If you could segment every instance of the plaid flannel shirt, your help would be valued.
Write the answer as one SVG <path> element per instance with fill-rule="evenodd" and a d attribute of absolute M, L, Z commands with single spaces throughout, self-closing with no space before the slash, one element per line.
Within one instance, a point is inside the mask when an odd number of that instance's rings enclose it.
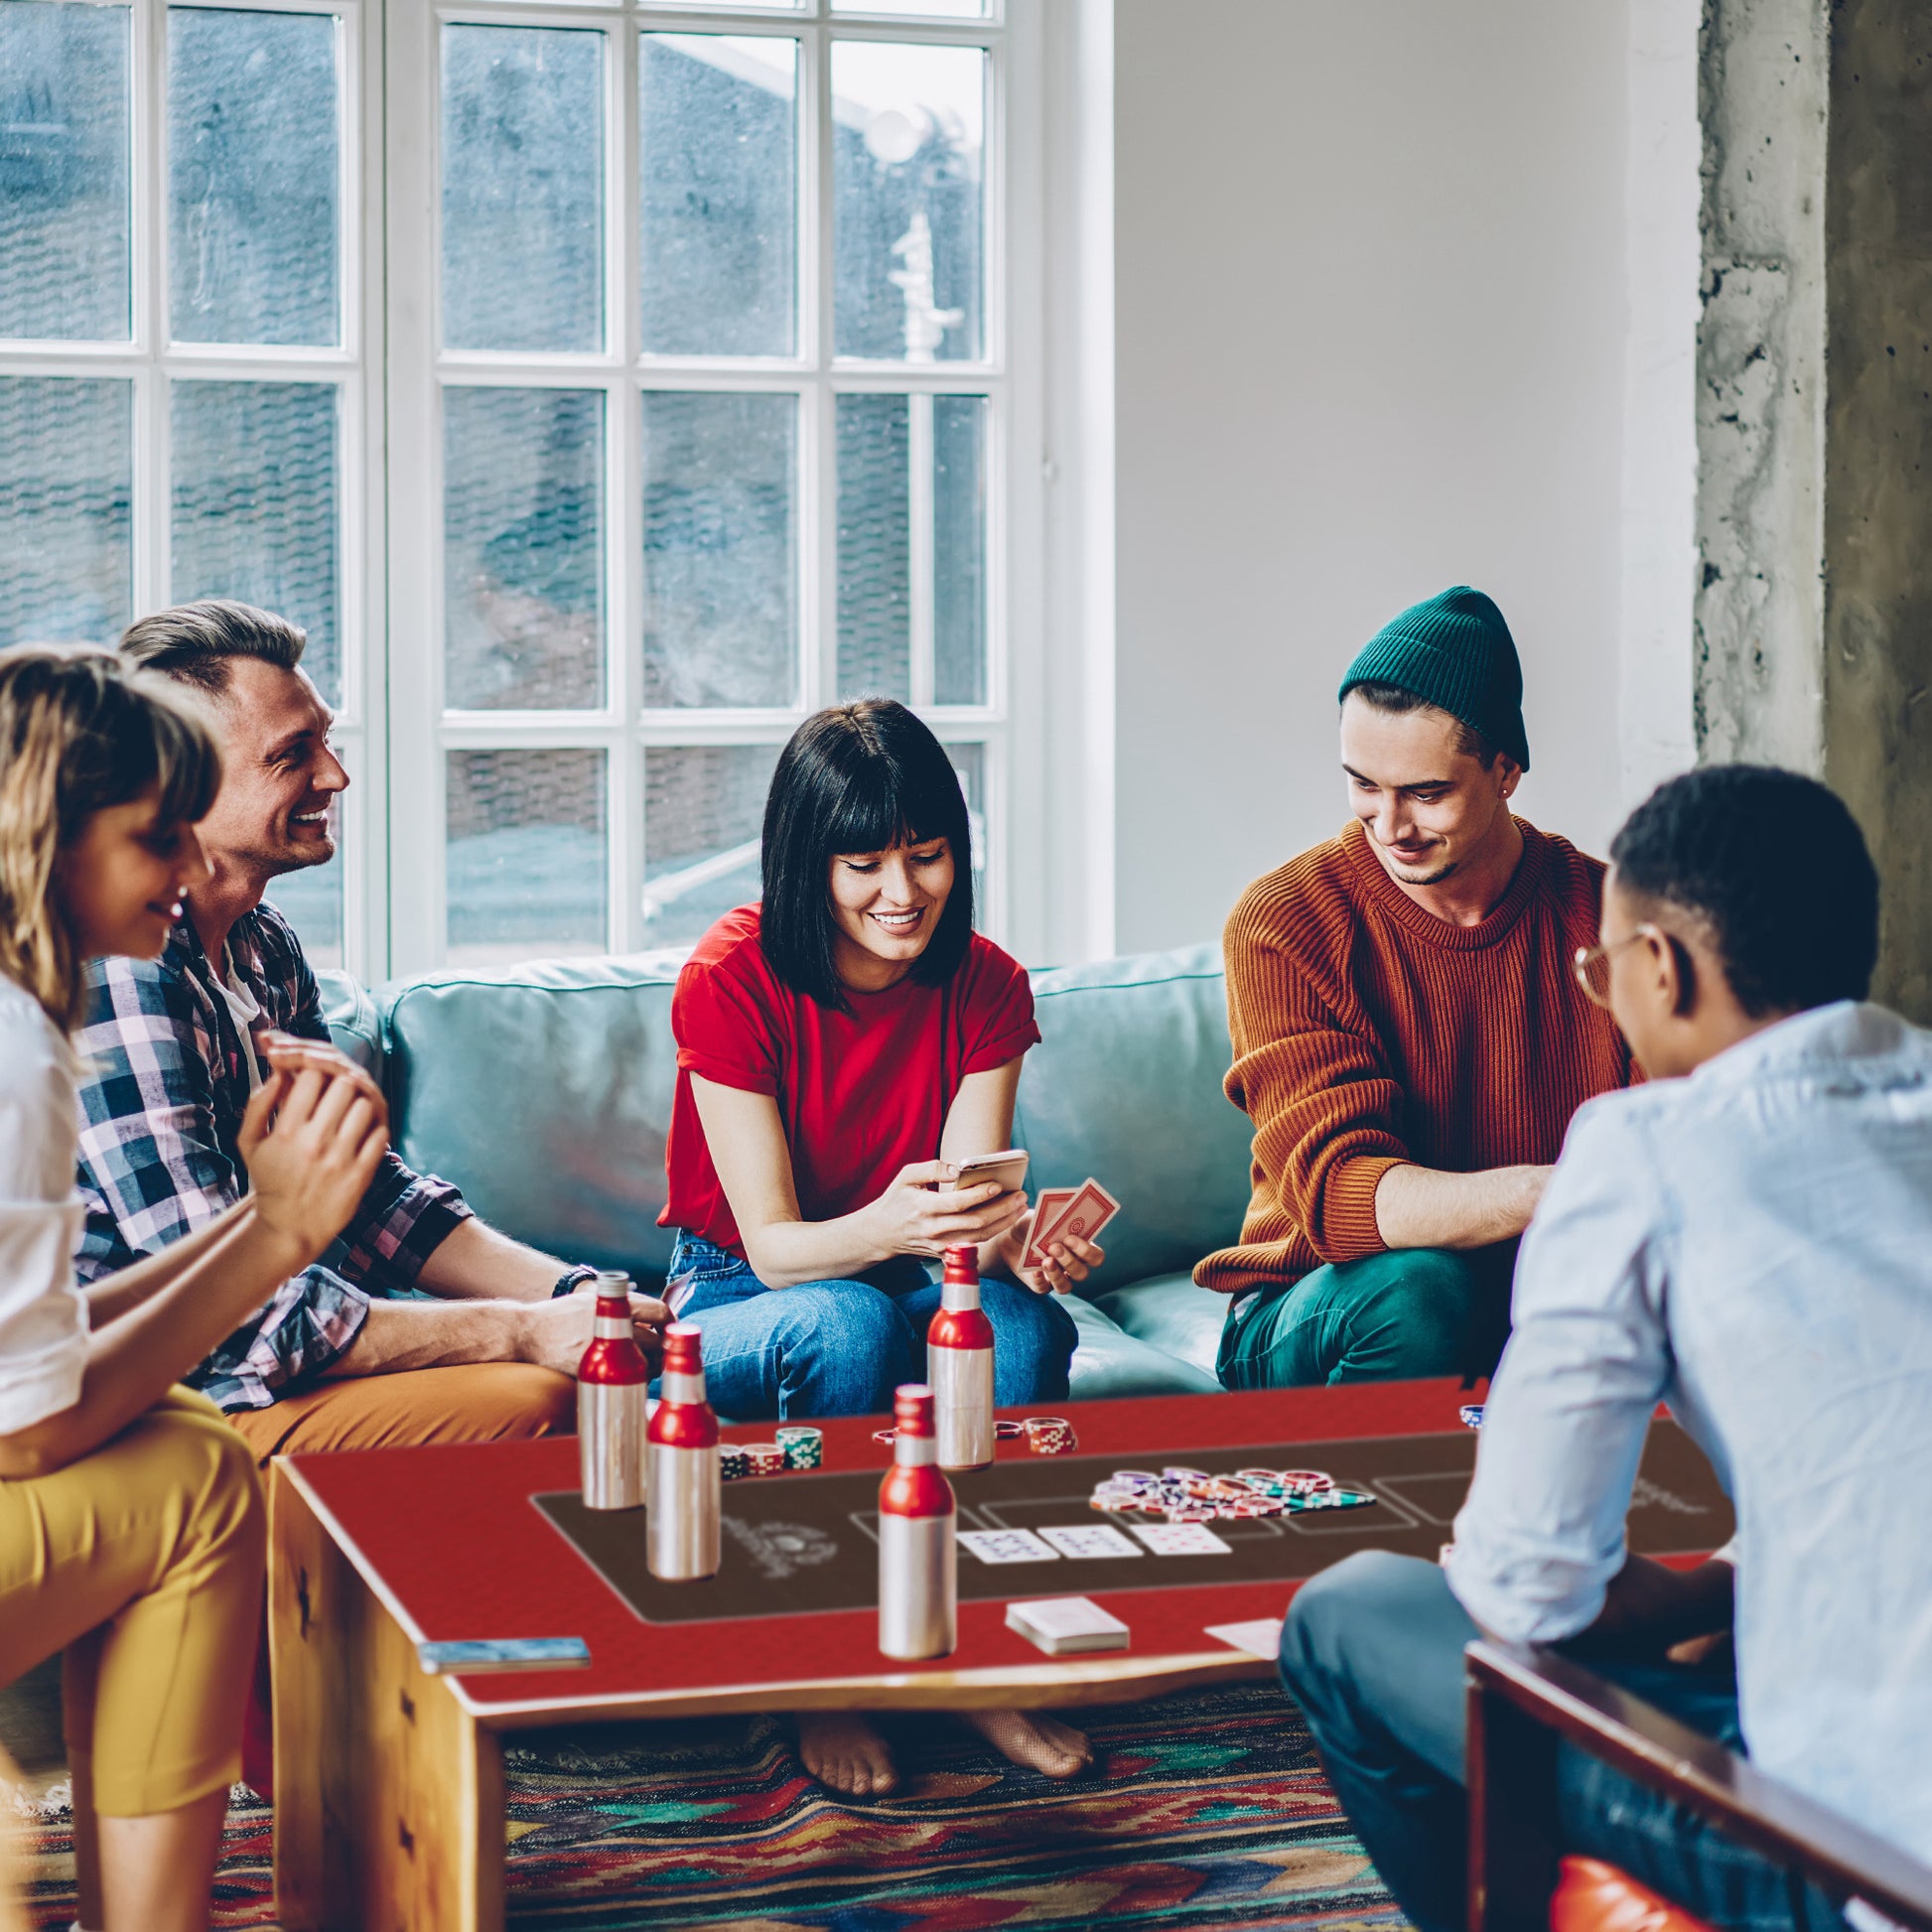
<path fill-rule="evenodd" d="M 79 1188 L 87 1209 L 75 1270 L 82 1282 L 98 1280 L 194 1232 L 240 1198 L 248 1182 L 235 1140 L 250 1093 L 248 1068 L 237 1029 L 193 924 L 184 917 L 158 963 L 115 956 L 89 966 L 87 1016 L 77 1043 L 82 1063 Z M 337 1266 L 315 1265 L 282 1285 L 254 1317 L 231 1335 L 187 1379 L 226 1410 L 262 1408 L 339 1359 L 363 1324 L 371 1297 L 410 1289 L 428 1256 L 471 1212 L 454 1185 L 415 1173 L 390 1152 L 331 1255 Z M 300 1036 L 329 1040 L 318 984 L 291 926 L 265 902 L 235 922 L 227 947 L 235 972 L 262 1009 L 262 1023 Z"/>

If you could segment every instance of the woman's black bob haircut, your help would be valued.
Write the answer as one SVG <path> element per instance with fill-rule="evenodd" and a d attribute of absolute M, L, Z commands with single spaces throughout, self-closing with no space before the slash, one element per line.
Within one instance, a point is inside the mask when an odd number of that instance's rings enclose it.
<path fill-rule="evenodd" d="M 820 711 L 801 725 L 779 756 L 762 818 L 760 944 L 773 970 L 786 985 L 834 1011 L 852 1011 L 836 973 L 829 866 L 834 855 L 872 852 L 945 838 L 956 870 L 949 897 L 929 943 L 913 967 L 912 977 L 928 985 L 947 982 L 966 955 L 973 927 L 972 860 L 968 811 L 957 773 L 931 730 L 906 707 L 892 699 L 868 698 Z"/>

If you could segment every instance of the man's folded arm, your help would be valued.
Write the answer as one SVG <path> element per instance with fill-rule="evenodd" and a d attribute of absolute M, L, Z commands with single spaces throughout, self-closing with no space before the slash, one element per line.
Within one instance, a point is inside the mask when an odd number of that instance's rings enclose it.
<path fill-rule="evenodd" d="M 1371 1035 L 1351 1030 L 1332 1012 L 1300 964 L 1268 939 L 1243 931 L 1238 913 L 1227 934 L 1229 1016 L 1234 1054 L 1224 1091 L 1254 1122 L 1253 1157 L 1286 1210 L 1325 1261 L 1344 1261 L 1379 1252 L 1386 1245 L 1376 1224 L 1374 1202 L 1381 1175 L 1409 1157 L 1397 1130 L 1404 1097 Z"/>
<path fill-rule="evenodd" d="M 1624 1525 L 1650 1420 L 1671 1379 L 1672 1359 L 1661 1307 L 1667 1262 L 1661 1186 L 1638 1124 L 1597 1102 L 1580 1111 L 1519 1258 L 1515 1281 L 1512 1336 L 1486 1401 L 1475 1478 L 1456 1523 L 1448 1580 L 1464 1608 L 1483 1628 L 1509 1641 L 1549 1643 L 1573 1637 L 1594 1624 L 1626 1560 Z"/>

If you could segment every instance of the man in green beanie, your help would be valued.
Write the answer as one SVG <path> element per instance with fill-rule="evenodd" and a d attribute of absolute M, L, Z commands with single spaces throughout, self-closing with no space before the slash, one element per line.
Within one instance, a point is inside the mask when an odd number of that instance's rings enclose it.
<path fill-rule="evenodd" d="M 1400 614 L 1358 653 L 1341 682 L 1341 758 L 1354 818 L 1343 832 L 1254 883 L 1237 903 L 1223 934 L 1234 1060 L 1224 1090 L 1253 1120 L 1253 1192 L 1239 1243 L 1200 1262 L 1195 1281 L 1232 1297 L 1217 1365 L 1227 1387 L 1249 1388 L 1489 1372 L 1506 1337 L 1513 1257 L 1578 1106 L 1630 1080 L 1630 1055 L 1607 1015 L 1588 1001 L 1573 974 L 1576 953 L 1596 945 L 1603 865 L 1512 814 L 1508 803 L 1529 763 L 1518 653 L 1499 609 L 1481 592 L 1456 586 Z"/>

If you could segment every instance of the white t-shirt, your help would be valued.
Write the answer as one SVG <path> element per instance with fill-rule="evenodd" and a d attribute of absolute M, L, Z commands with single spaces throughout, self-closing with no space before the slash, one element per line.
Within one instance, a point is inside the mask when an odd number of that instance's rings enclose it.
<path fill-rule="evenodd" d="M 84 1208 L 75 1188 L 78 1113 L 71 1047 L 35 999 L 0 974 L 0 1434 L 21 1430 L 73 1405 L 79 1399 L 88 1346 L 88 1311 L 74 1281 L 72 1258 L 82 1229 Z"/>

